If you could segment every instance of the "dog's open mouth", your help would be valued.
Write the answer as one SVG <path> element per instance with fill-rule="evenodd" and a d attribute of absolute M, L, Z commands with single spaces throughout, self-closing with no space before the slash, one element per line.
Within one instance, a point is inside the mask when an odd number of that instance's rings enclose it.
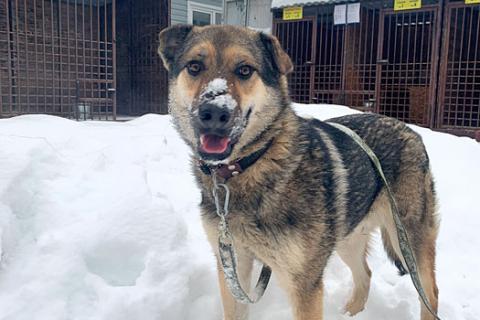
<path fill-rule="evenodd" d="M 200 137 L 200 143 L 201 151 L 208 154 L 222 154 L 226 152 L 229 146 L 230 142 L 230 138 L 226 137 L 222 137 L 217 135 L 211 134 L 202 134 Z"/>

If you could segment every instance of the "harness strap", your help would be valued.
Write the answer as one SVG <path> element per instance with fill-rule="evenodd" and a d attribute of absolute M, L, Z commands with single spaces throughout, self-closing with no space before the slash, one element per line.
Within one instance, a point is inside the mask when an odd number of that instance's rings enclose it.
<path fill-rule="evenodd" d="M 379 160 L 375 154 L 371 149 L 359 135 L 349 128 L 341 124 L 330 122 L 327 123 L 343 132 L 353 139 L 365 152 L 369 156 L 385 186 L 388 195 L 397 232 L 398 239 L 402 256 L 403 256 L 407 268 L 413 283 L 423 303 L 428 310 L 437 320 L 441 320 L 433 310 L 422 286 L 418 273 L 416 260 L 408 238 L 406 230 L 401 220 L 397 204 L 394 195 L 388 182 L 385 176 Z"/>

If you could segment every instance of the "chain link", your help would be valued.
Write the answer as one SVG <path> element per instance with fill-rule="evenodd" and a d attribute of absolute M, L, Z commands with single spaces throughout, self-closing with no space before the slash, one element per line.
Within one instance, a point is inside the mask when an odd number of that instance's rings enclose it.
<path fill-rule="evenodd" d="M 226 184 L 218 183 L 216 171 L 212 169 L 212 175 L 213 187 L 212 192 L 216 208 L 216 212 L 220 219 L 219 228 L 221 240 L 225 242 L 232 243 L 233 241 L 232 237 L 228 229 L 228 225 L 226 219 L 229 213 L 230 190 Z M 224 189 L 225 193 L 224 203 L 223 208 L 220 204 L 219 190 Z"/>
<path fill-rule="evenodd" d="M 220 219 L 218 229 L 219 227 L 219 256 L 226 282 L 233 296 L 238 302 L 246 304 L 248 303 L 252 304 L 258 302 L 263 295 L 269 282 L 272 271 L 268 266 L 263 265 L 262 270 L 256 285 L 252 299 L 245 291 L 244 291 L 240 283 L 237 272 L 237 258 L 235 252 L 233 237 L 229 231 L 228 224 L 226 219 L 229 213 L 230 190 L 226 184 L 217 183 L 217 173 L 212 169 L 212 177 L 213 185 L 212 192 L 216 208 L 216 212 Z M 220 199 L 219 190 L 224 189 L 225 193 L 223 208 L 220 203 Z"/>

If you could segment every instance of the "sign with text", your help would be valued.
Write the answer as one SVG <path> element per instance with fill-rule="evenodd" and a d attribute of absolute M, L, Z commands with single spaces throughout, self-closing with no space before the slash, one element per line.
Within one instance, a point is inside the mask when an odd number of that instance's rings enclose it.
<path fill-rule="evenodd" d="M 394 5 L 394 10 L 397 11 L 414 9 L 418 9 L 422 7 L 422 3 L 421 0 L 395 0 Z"/>
<path fill-rule="evenodd" d="M 302 19 L 303 17 L 303 7 L 289 7 L 283 9 L 283 20 L 291 20 Z"/>
<path fill-rule="evenodd" d="M 465 3 L 468 4 L 480 4 L 480 0 L 465 0 Z"/>
<path fill-rule="evenodd" d="M 353 4 L 340 5 L 336 5 L 334 8 L 334 23 L 335 25 L 353 23 L 359 23 L 360 21 L 360 3 L 351 3 Z"/>

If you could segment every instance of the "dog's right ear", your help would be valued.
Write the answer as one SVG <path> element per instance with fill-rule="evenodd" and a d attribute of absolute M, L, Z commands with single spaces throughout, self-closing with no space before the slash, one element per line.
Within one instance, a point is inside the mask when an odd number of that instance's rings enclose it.
<path fill-rule="evenodd" d="M 163 62 L 166 69 L 170 71 L 176 55 L 187 37 L 192 30 L 194 26 L 180 24 L 165 29 L 160 32 L 159 36 L 160 44 L 158 50 Z"/>

